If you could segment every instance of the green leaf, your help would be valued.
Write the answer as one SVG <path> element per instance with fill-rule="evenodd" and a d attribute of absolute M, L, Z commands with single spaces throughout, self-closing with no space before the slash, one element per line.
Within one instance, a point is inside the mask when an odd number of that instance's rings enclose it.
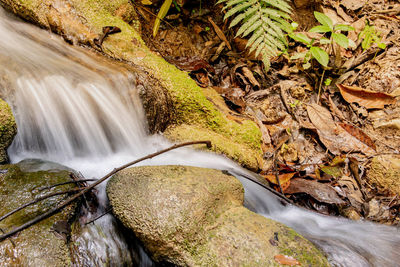
<path fill-rule="evenodd" d="M 327 67 L 329 62 L 329 56 L 327 52 L 322 49 L 318 47 L 311 47 L 310 50 L 312 57 L 316 59 L 322 66 Z"/>
<path fill-rule="evenodd" d="M 331 40 L 327 38 L 323 37 L 319 40 L 319 42 L 321 45 L 330 44 L 331 42 Z"/>
<path fill-rule="evenodd" d="M 161 21 L 166 15 L 167 14 L 170 7 L 172 3 L 172 0 L 165 0 L 160 9 L 157 15 L 156 19 L 154 23 L 153 30 L 153 37 L 155 37 L 156 36 L 160 26 Z"/>
<path fill-rule="evenodd" d="M 330 32 L 332 30 L 327 26 L 323 25 L 320 25 L 316 26 L 309 30 L 309 32 L 313 32 L 322 33 Z"/>
<path fill-rule="evenodd" d="M 325 85 L 328 86 L 331 84 L 332 80 L 330 78 L 326 78 L 324 82 Z"/>
<path fill-rule="evenodd" d="M 348 25 L 342 24 L 337 24 L 336 26 L 335 24 L 334 30 L 339 31 L 353 31 L 355 30 L 354 27 Z"/>
<path fill-rule="evenodd" d="M 344 48 L 347 49 L 349 45 L 349 39 L 344 35 L 340 33 L 333 33 L 332 36 L 333 40 L 339 45 Z"/>
<path fill-rule="evenodd" d="M 304 34 L 302 33 L 293 33 L 289 34 L 289 37 L 293 39 L 298 42 L 305 43 L 303 44 L 309 45 L 311 43 L 311 39 Z"/>
<path fill-rule="evenodd" d="M 332 31 L 333 29 L 333 23 L 331 19 L 326 15 L 322 13 L 315 11 L 314 10 L 314 15 L 318 22 L 319 22 L 323 25 L 329 27 Z"/>
<path fill-rule="evenodd" d="M 380 41 L 377 45 L 378 47 L 382 49 L 386 49 L 386 44 L 385 44 L 381 42 Z"/>

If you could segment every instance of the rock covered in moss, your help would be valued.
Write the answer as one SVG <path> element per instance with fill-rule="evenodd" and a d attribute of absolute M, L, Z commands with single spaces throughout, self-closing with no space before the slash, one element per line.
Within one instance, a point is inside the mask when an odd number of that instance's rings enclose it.
<path fill-rule="evenodd" d="M 371 164 L 367 173 L 367 178 L 369 182 L 380 187 L 387 189 L 396 194 L 400 194 L 400 155 L 380 155 L 373 158 Z"/>
<path fill-rule="evenodd" d="M 76 205 L 70 205 L 62 211 L 29 228 L 24 230 L 13 237 L 0 242 L 0 266 L 71 266 L 71 260 L 70 251 L 66 240 L 69 229 L 67 222 L 73 217 Z M 53 189 L 40 192 L 38 188 L 64 182 L 70 181 L 69 171 L 65 170 L 39 170 L 46 166 L 26 162 L 22 162 L 18 164 L 2 165 L 0 175 L 0 217 L 25 203 L 28 203 L 37 197 L 57 190 L 64 191 L 73 188 L 72 184 L 63 185 Z M 32 219 L 36 216 L 55 206 L 60 201 L 65 198 L 65 195 L 59 195 L 48 199 L 33 205 L 14 214 L 4 220 L 0 221 L 0 228 L 6 232 L 17 226 L 21 225 Z M 32 171 L 27 170 L 32 166 Z"/>
<path fill-rule="evenodd" d="M 234 177 L 217 170 L 183 166 L 146 166 L 123 170 L 112 178 L 107 185 L 107 193 L 115 214 L 123 223 L 127 227 L 133 230 L 135 234 L 152 254 L 156 261 L 165 261 L 181 266 L 279 266 L 274 257 L 281 254 L 294 257 L 304 266 L 329 266 L 326 259 L 313 245 L 290 228 L 252 212 L 243 207 L 244 191 L 240 182 Z"/>
<path fill-rule="evenodd" d="M 7 149 L 12 142 L 17 130 L 16 123 L 13 115 L 11 109 L 7 103 L 1 99 L 0 100 L 0 163 L 6 163 L 8 160 L 7 153 Z"/>

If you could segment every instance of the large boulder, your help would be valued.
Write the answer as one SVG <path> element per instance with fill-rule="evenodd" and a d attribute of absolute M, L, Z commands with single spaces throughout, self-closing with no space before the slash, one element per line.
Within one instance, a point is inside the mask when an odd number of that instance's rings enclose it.
<path fill-rule="evenodd" d="M 12 142 L 17 130 L 16 123 L 12 112 L 11 109 L 7 103 L 1 99 L 0 100 L 0 164 L 8 162 L 7 149 Z"/>
<path fill-rule="evenodd" d="M 244 195 L 244 190 L 241 184 L 236 178 L 221 171 L 196 167 L 178 166 L 146 166 L 123 170 L 115 175 L 109 182 L 107 186 L 107 193 L 115 215 L 127 227 L 133 230 L 134 234 L 140 239 L 156 261 L 168 262 L 181 266 L 281 266 L 275 258 L 281 255 L 292 257 L 304 266 L 329 266 L 326 259 L 318 249 L 312 244 L 289 227 L 252 212 L 243 207 Z"/>
<path fill-rule="evenodd" d="M 140 35 L 140 21 L 133 19 L 137 17 L 132 1 L 128 0 L 102 1 L 84 0 L 0 0 L 1 4 L 8 10 L 28 21 L 59 34 L 72 43 L 88 46 L 99 51 L 112 58 L 140 67 L 147 75 L 148 84 L 157 84 L 158 90 L 141 91 L 142 98 L 150 126 L 155 130 L 164 130 L 167 137 L 175 141 L 188 141 L 200 137 L 213 139 L 213 150 L 226 155 L 250 169 L 257 170 L 262 165 L 261 132 L 255 123 L 247 119 L 234 118 L 224 111 L 224 107 L 216 105 L 215 101 L 221 102 L 219 94 L 214 90 L 200 88 L 189 76 L 186 72 L 181 71 L 150 50 L 145 44 Z M 94 40 L 103 34 L 103 28 L 107 26 L 116 26 L 122 29 L 120 33 L 113 34 L 106 38 L 100 48 Z M 139 86 L 144 89 L 152 86 Z M 161 105 L 165 108 L 155 108 Z M 160 121 L 164 125 L 157 125 Z"/>
<path fill-rule="evenodd" d="M 29 228 L 24 230 L 13 237 L 0 242 L 0 266 L 70 266 L 72 262 L 69 247 L 67 243 L 69 228 L 68 223 L 74 216 L 76 205 L 72 204 L 60 212 L 40 222 Z M 25 203 L 27 203 L 38 197 L 51 192 L 60 191 L 64 191 L 73 188 L 74 184 L 67 184 L 48 190 L 43 191 L 37 190 L 41 187 L 45 187 L 54 184 L 71 181 L 69 170 L 39 170 L 47 167 L 44 165 L 26 161 L 18 164 L 4 165 L 0 166 L 0 216 L 4 215 Z M 6 232 L 17 226 L 21 225 L 54 206 L 66 197 L 66 195 L 60 195 L 48 199 L 33 205 L 14 214 L 4 220 L 0 221 L 0 227 L 2 231 Z"/>

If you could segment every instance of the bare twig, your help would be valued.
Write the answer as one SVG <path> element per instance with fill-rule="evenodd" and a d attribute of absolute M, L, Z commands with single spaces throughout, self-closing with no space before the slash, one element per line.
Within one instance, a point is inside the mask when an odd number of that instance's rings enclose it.
<path fill-rule="evenodd" d="M 30 202 L 26 203 L 19 207 L 15 209 L 0 217 L 0 221 L 4 220 L 5 219 L 15 213 L 27 207 L 37 203 L 48 198 L 54 197 L 54 196 L 66 194 L 75 192 L 85 189 L 83 188 L 76 188 L 68 190 L 59 192 L 54 192 L 37 198 Z"/>
<path fill-rule="evenodd" d="M 141 158 L 128 163 L 117 168 L 107 174 L 106 175 L 89 186 L 85 188 L 78 193 L 72 196 L 58 205 L 54 208 L 42 214 L 20 226 L 15 228 L 7 233 L 0 236 L 0 242 L 31 226 L 49 217 L 68 205 L 92 189 L 112 176 L 118 172 L 130 166 L 145 160 L 150 159 L 154 157 L 164 153 L 181 147 L 198 144 L 206 144 L 208 148 L 211 148 L 211 141 L 193 141 L 174 145 L 170 147 L 157 152 L 153 153 Z"/>
<path fill-rule="evenodd" d="M 275 150 L 274 161 L 274 169 L 275 175 L 277 182 L 278 185 L 280 190 L 280 193 L 283 194 L 283 190 L 281 185 L 279 177 L 279 173 L 277 163 L 277 157 L 276 152 Z"/>
<path fill-rule="evenodd" d="M 110 212 L 111 210 L 112 212 L 112 208 L 111 207 L 109 208 L 104 212 L 100 215 L 96 217 L 88 222 L 85 223 L 85 225 L 87 225 L 94 222 L 95 221 L 99 219 Z"/>
<path fill-rule="evenodd" d="M 61 183 L 50 185 L 51 186 L 37 188 L 38 191 L 42 191 L 44 190 L 53 188 L 59 186 L 73 183 L 77 183 L 91 181 L 96 181 L 96 179 L 85 179 L 83 180 L 79 180 L 69 181 Z"/>

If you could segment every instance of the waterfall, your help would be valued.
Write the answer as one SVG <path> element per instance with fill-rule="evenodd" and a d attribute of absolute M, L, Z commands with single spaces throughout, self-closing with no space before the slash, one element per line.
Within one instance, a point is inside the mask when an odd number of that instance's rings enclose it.
<path fill-rule="evenodd" d="M 0 70 L 0 94 L 11 104 L 18 126 L 18 134 L 9 150 L 10 158 L 14 163 L 26 158 L 36 158 L 53 161 L 65 165 L 81 172 L 88 178 L 99 177 L 116 167 L 139 157 L 156 151 L 170 145 L 161 135 L 148 136 L 144 112 L 132 82 L 132 74 L 89 53 L 80 48 L 70 46 L 59 37 L 13 18 L 0 9 L 0 61 L 3 66 Z M 397 266 L 400 261 L 400 234 L 397 228 L 366 222 L 358 222 L 321 215 L 300 208 L 282 205 L 263 188 L 244 178 L 252 175 L 224 157 L 209 153 L 182 148 L 142 163 L 144 165 L 181 164 L 228 170 L 241 180 L 245 188 L 246 202 L 250 208 L 265 216 L 282 222 L 292 227 L 324 250 L 333 266 Z M 81 251 L 91 251 L 92 263 L 97 264 L 110 257 L 117 265 L 119 258 L 130 258 L 124 239 L 116 233 L 115 221 L 108 214 L 95 223 L 100 230 L 92 226 L 88 226 L 83 236 Z M 99 191 L 99 198 L 104 204 L 106 200 L 104 186 Z M 141 250 L 142 266 L 152 265 Z"/>

